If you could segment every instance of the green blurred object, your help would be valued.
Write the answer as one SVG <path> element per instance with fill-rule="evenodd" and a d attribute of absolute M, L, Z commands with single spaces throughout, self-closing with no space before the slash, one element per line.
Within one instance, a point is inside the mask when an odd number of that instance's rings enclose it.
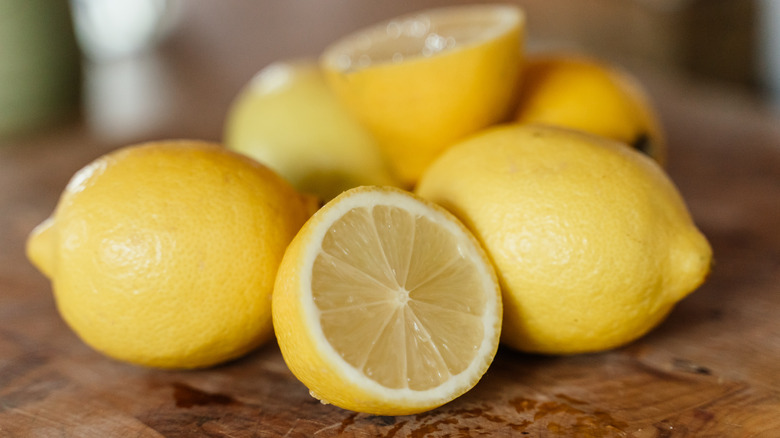
<path fill-rule="evenodd" d="M 74 113 L 78 110 L 81 92 L 81 56 L 75 37 L 68 0 L 0 0 L 0 138 L 27 132 L 54 122 Z"/>

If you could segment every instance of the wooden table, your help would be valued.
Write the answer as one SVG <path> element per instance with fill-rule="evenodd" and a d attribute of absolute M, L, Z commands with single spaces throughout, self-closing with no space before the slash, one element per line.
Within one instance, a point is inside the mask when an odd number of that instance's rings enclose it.
<path fill-rule="evenodd" d="M 686 199 L 697 222 L 714 247 L 716 265 L 707 283 L 678 306 L 662 325 L 638 342 L 611 352 L 570 357 L 547 357 L 523 354 L 502 348 L 489 372 L 472 391 L 444 407 L 415 416 L 383 417 L 353 413 L 318 403 L 287 369 L 275 344 L 267 345 L 239 360 L 207 370 L 179 372 L 147 369 L 113 361 L 86 347 L 62 321 L 54 306 L 49 283 L 26 261 L 23 248 L 27 233 L 51 212 L 68 178 L 91 159 L 125 144 L 152 139 L 186 137 L 219 140 L 226 108 L 241 85 L 259 68 L 278 57 L 314 54 L 330 39 L 351 28 L 416 6 L 375 2 L 366 10 L 355 0 L 322 26 L 324 7 L 311 2 L 272 3 L 261 14 L 251 2 L 201 2 L 184 16 L 179 29 L 154 57 L 147 56 L 140 61 L 154 104 L 125 120 L 133 129 L 110 129 L 111 123 L 90 117 L 3 142 L 0 156 L 0 436 L 148 437 L 361 436 L 458 436 L 780 437 L 780 118 L 754 96 L 682 78 L 652 67 L 638 72 L 656 99 L 670 142 L 669 172 Z M 295 18 L 320 39 L 310 40 L 284 26 Z"/>

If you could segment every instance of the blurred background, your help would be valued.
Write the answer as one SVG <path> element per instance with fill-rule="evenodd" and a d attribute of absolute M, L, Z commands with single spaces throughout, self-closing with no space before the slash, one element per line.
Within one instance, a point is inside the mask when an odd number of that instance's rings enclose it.
<path fill-rule="evenodd" d="M 75 120 L 93 136 L 111 145 L 157 137 L 183 137 L 219 140 L 226 111 L 238 91 L 257 71 L 275 60 L 316 56 L 329 42 L 359 27 L 424 7 L 471 3 L 475 1 L 392 1 L 368 3 L 364 0 L 289 0 L 283 1 L 213 0 L 0 0 L 0 144 L 5 144 Z M 572 49 L 624 66 L 652 86 L 654 77 L 672 77 L 703 87 L 714 87 L 777 112 L 780 103 L 780 0 L 516 0 L 526 11 L 529 50 Z"/>

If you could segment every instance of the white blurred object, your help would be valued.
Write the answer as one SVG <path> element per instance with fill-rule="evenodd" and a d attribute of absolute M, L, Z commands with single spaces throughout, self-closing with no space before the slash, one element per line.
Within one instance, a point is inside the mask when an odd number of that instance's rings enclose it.
<path fill-rule="evenodd" d="M 172 81 L 160 57 L 156 53 L 150 52 L 108 62 L 85 64 L 84 103 L 86 121 L 94 135 L 107 141 L 116 142 L 132 141 L 144 136 L 160 127 L 171 111 L 170 85 Z"/>
<path fill-rule="evenodd" d="M 772 99 L 777 106 L 780 107 L 780 1 L 776 0 L 759 0 L 759 36 L 760 70 L 762 75 L 762 79 L 772 95 Z"/>
<path fill-rule="evenodd" d="M 182 4 L 181 0 L 70 0 L 77 38 L 85 59 L 84 106 L 86 121 L 95 135 L 111 141 L 127 141 L 141 137 L 157 128 L 170 110 L 170 80 L 163 58 L 154 50 L 156 45 L 173 30 L 179 20 Z"/>
<path fill-rule="evenodd" d="M 78 40 L 86 56 L 92 60 L 101 61 L 116 59 L 139 53 L 152 47 L 171 31 L 177 20 L 179 13 L 179 2 L 171 0 L 70 0 Z"/>

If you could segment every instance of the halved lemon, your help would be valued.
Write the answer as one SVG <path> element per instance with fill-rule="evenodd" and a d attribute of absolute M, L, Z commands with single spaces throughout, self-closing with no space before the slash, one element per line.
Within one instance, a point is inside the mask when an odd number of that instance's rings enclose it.
<path fill-rule="evenodd" d="M 320 209 L 304 226 L 288 248 L 277 275 L 272 306 L 275 333 L 284 359 L 292 373 L 320 400 L 350 410 L 381 415 L 398 415 L 422 412 L 449 402 L 472 388 L 486 371 L 495 356 L 500 335 L 502 304 L 496 275 L 484 252 L 470 232 L 453 216 L 438 206 L 399 189 L 374 187 L 360 187 L 343 193 Z"/>
<path fill-rule="evenodd" d="M 408 184 L 414 184 L 422 172 L 438 154 L 455 141 L 487 126 L 510 118 L 516 104 L 523 56 L 524 14 L 519 7 L 508 5 L 469 5 L 432 9 L 386 21 L 350 34 L 326 48 L 321 59 L 328 82 L 336 94 L 373 133 L 388 156 L 397 174 Z"/>

